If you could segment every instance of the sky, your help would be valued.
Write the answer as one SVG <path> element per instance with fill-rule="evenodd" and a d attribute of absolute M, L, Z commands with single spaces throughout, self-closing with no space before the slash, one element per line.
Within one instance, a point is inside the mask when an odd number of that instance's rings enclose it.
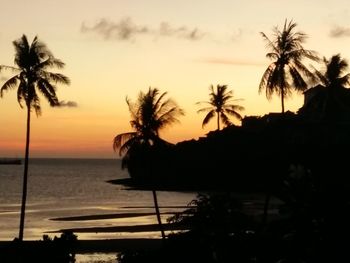
<path fill-rule="evenodd" d="M 0 64 L 14 66 L 14 50 L 12 42 L 25 34 L 31 40 L 36 36 L 45 43 L 54 55 L 66 63 L 65 69 L 52 71 L 67 75 L 71 81 L 70 86 L 58 86 L 57 95 L 63 106 L 58 108 L 50 108 L 46 100 L 41 99 L 42 113 L 38 118 L 33 114 L 31 125 L 31 157 L 119 158 L 112 148 L 113 137 L 118 134 L 131 131 L 129 110 L 125 101 L 126 96 L 135 101 L 139 92 L 154 87 L 168 94 L 186 113 L 177 124 L 161 132 L 161 137 L 173 143 L 186 140 L 197 139 L 216 128 L 214 119 L 204 130 L 201 125 L 204 115 L 196 113 L 199 107 L 195 102 L 208 100 L 209 85 L 227 85 L 237 99 L 244 99 L 238 103 L 245 108 L 241 116 L 261 116 L 270 112 L 279 112 L 281 108 L 279 97 L 267 100 L 265 94 L 258 94 L 259 82 L 264 71 L 271 62 L 265 56 L 268 51 L 260 31 L 272 38 L 272 29 L 277 26 L 281 28 L 286 18 L 297 23 L 297 30 L 306 33 L 309 37 L 303 46 L 327 58 L 339 53 L 346 59 L 350 59 L 350 10 L 346 0 L 310 0 L 306 1 L 256 0 L 237 1 L 233 0 L 143 0 L 1 0 L 0 33 Z M 17 102 L 15 90 L 10 90 L 0 100 L 0 157 L 20 157 L 24 155 L 26 112 Z M 303 104 L 303 95 L 295 93 L 285 103 L 286 110 L 297 111 Z M 11 76 L 12 72 L 0 72 L 0 85 Z"/>

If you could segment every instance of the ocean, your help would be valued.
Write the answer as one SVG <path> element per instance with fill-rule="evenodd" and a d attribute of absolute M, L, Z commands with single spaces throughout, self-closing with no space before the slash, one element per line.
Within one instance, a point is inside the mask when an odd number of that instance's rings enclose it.
<path fill-rule="evenodd" d="M 121 161 L 117 159 L 31 159 L 29 165 L 28 189 L 24 240 L 40 240 L 45 233 L 51 237 L 61 234 L 53 232 L 61 229 L 121 226 L 127 226 L 157 223 L 155 215 L 150 215 L 130 217 L 83 220 L 51 220 L 69 217 L 112 214 L 149 213 L 154 213 L 152 193 L 148 191 L 141 191 L 127 190 L 124 186 L 107 183 L 108 180 L 128 177 L 127 170 L 121 170 Z M 12 240 L 18 236 L 19 216 L 22 190 L 23 169 L 23 165 L 0 165 L 0 240 Z M 180 210 L 175 206 L 185 206 L 195 197 L 195 193 L 185 193 L 160 191 L 157 196 L 162 212 L 175 212 Z M 148 232 L 132 233 L 126 232 L 110 233 L 77 233 L 79 239 L 139 238 L 143 237 L 152 238 L 160 238 L 160 232 Z M 165 221 L 168 215 L 163 215 L 162 220 Z"/>

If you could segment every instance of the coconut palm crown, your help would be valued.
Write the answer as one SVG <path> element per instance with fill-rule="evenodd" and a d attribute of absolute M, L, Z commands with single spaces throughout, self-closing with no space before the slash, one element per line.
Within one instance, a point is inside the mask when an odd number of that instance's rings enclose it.
<path fill-rule="evenodd" d="M 315 70 L 316 75 L 320 81 L 322 85 L 326 87 L 333 88 L 344 88 L 348 85 L 350 84 L 350 73 L 345 74 L 346 69 L 347 71 L 348 66 L 348 62 L 344 59 L 342 59 L 340 54 L 335 54 L 337 55 L 333 55 L 328 61 L 324 56 L 323 60 L 325 67 L 324 73 L 318 70 Z"/>
<path fill-rule="evenodd" d="M 292 89 L 301 92 L 307 89 L 307 81 L 303 78 L 306 77 L 313 81 L 315 80 L 313 73 L 303 64 L 302 60 L 305 58 L 315 61 L 320 60 L 314 51 L 304 49 L 302 45 L 305 42 L 307 35 L 301 32 L 294 32 L 297 24 L 292 21 L 285 21 L 282 31 L 280 31 L 276 26 L 273 31 L 273 39 L 271 40 L 267 37 L 265 33 L 261 32 L 262 37 L 267 43 L 267 48 L 271 51 L 265 56 L 273 61 L 264 72 L 259 85 L 259 94 L 265 89 L 267 98 L 271 99 L 272 95 L 276 94 L 281 97 L 282 114 L 284 111 L 284 99 L 291 95 Z"/>
<path fill-rule="evenodd" d="M 155 143 L 163 141 L 159 136 L 159 131 L 178 121 L 177 117 L 185 114 L 184 111 L 171 99 L 166 99 L 167 91 L 161 94 L 157 88 L 152 88 L 150 87 L 147 93 L 140 92 L 136 101 L 134 104 L 128 97 L 126 100 L 131 116 L 130 124 L 134 131 L 120 134 L 115 137 L 113 141 L 113 147 L 116 152 L 119 148 L 119 155 L 128 155 L 128 151 L 133 147 L 139 145 L 154 145 Z"/>
<path fill-rule="evenodd" d="M 209 101 L 205 101 L 197 102 L 197 104 L 206 104 L 207 107 L 202 108 L 197 111 L 199 113 L 204 112 L 208 112 L 203 120 L 202 125 L 203 129 L 207 125 L 212 118 L 217 117 L 217 130 L 220 130 L 220 120 L 226 126 L 232 125 L 230 118 L 231 117 L 241 120 L 242 118 L 239 112 L 244 110 L 244 107 L 240 106 L 241 105 L 233 104 L 237 101 L 240 101 L 242 99 L 233 99 L 233 90 L 228 91 L 227 85 L 217 85 L 215 90 L 212 84 L 210 87 Z"/>
<path fill-rule="evenodd" d="M 350 121 L 350 89 L 348 87 L 350 83 L 350 73 L 345 73 L 348 67 L 348 63 L 344 58 L 343 60 L 339 54 L 333 56 L 328 60 L 323 57 L 324 67 L 322 71 L 315 69 L 315 74 L 319 81 L 318 85 L 304 92 L 305 99 L 304 104 L 299 110 L 299 113 L 314 120 L 341 121 Z"/>
<path fill-rule="evenodd" d="M 0 66 L 0 70 L 6 69 L 17 73 L 5 82 L 0 89 L 0 96 L 3 97 L 5 91 L 12 89 L 17 88 L 17 99 L 21 107 L 23 107 L 23 101 L 29 110 L 34 109 L 37 115 L 41 114 L 40 100 L 38 94 L 38 92 L 42 94 L 51 106 L 59 106 L 59 102 L 56 93 L 56 88 L 55 84 L 64 84 L 68 85 L 70 82 L 69 78 L 59 73 L 54 73 L 47 71 L 50 68 L 55 67 L 59 69 L 63 68 L 65 64 L 60 60 L 54 57 L 45 44 L 39 40 L 37 36 L 34 39 L 30 45 L 25 34 L 19 39 L 12 42 L 15 48 L 15 60 L 14 58 L 15 67 L 2 65 Z"/>

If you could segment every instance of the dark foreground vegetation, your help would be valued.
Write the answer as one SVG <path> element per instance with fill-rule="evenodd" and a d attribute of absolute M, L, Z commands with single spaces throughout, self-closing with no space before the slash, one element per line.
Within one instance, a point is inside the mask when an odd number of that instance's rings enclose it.
<path fill-rule="evenodd" d="M 165 144 L 137 149 L 128 157 L 128 167 L 131 179 L 123 182 L 130 186 L 143 189 L 170 190 L 194 190 L 200 193 L 187 212 L 178 215 L 170 219 L 170 223 L 183 224 L 189 227 L 189 231 L 169 235 L 160 250 L 152 251 L 125 251 L 119 255 L 121 262 L 264 262 L 272 263 L 283 262 L 326 262 L 349 261 L 348 248 L 350 232 L 350 185 L 348 159 L 346 153 L 350 145 L 350 123 L 340 120 L 324 120 L 312 121 L 306 115 L 287 112 L 283 114 L 271 114 L 260 117 L 248 117 L 243 120 L 241 127 L 231 126 L 219 131 L 209 133 L 206 137 L 173 145 Z M 246 197 L 257 193 L 261 198 L 254 204 L 248 204 Z"/>
<path fill-rule="evenodd" d="M 131 177 L 140 187 L 157 186 L 157 188 L 191 190 L 223 190 L 243 192 L 252 191 L 252 192 L 279 189 L 290 169 L 291 165 L 301 165 L 316 175 L 318 182 L 328 186 L 341 182 L 342 187 L 349 186 L 348 165 L 346 152 L 350 145 L 350 124 L 343 122 L 315 122 L 306 120 L 299 115 L 290 112 L 283 115 L 279 114 L 271 114 L 260 117 L 248 117 L 243 120 L 241 127 L 231 126 L 219 131 L 210 132 L 206 137 L 195 140 L 181 142 L 175 145 L 165 144 L 149 147 L 141 147 L 134 149 L 128 161 L 128 170 Z"/>
<path fill-rule="evenodd" d="M 25 242 L 18 239 L 17 238 L 11 242 L 6 242 L 0 245 L 0 262 L 9 263 L 20 263 L 31 262 L 42 263 L 46 262 L 59 263 L 71 263 L 75 262 L 75 254 L 77 246 L 77 236 L 70 232 L 64 232 L 58 237 L 55 236 L 53 239 L 46 235 L 44 235 L 42 241 L 27 241 Z"/>

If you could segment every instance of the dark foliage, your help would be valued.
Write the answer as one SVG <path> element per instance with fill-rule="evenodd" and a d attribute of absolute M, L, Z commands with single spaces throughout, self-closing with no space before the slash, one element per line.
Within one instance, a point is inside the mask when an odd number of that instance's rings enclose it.
<path fill-rule="evenodd" d="M 288 173 L 283 179 L 281 188 L 275 190 L 274 198 L 278 198 L 279 202 L 277 213 L 273 219 L 268 221 L 267 225 L 260 225 L 260 217 L 251 214 L 244 203 L 229 193 L 218 193 L 206 195 L 201 194 L 195 200 L 190 203 L 191 207 L 184 213 L 178 214 L 169 220 L 173 223 L 183 223 L 189 226 L 189 231 L 170 235 L 160 250 L 152 251 L 127 251 L 120 254 L 119 258 L 122 263 L 137 262 L 186 262 L 248 262 L 271 263 L 301 262 L 305 263 L 328 262 L 348 262 L 350 258 L 348 254 L 348 248 L 350 232 L 350 210 L 349 203 L 350 199 L 348 191 L 341 182 L 333 182 L 333 184 L 319 180 L 319 175 L 313 173 L 302 165 L 291 165 Z"/>
<path fill-rule="evenodd" d="M 46 235 L 43 236 L 43 240 L 39 241 L 21 241 L 17 239 L 13 241 L 6 247 L 2 247 L 0 255 L 0 262 L 23 263 L 27 262 L 44 263 L 50 262 L 51 263 L 75 263 L 75 249 L 77 240 L 77 236 L 71 232 L 67 231 L 62 233 L 60 237 L 54 237 L 53 239 Z"/>
<path fill-rule="evenodd" d="M 142 163 L 136 161 L 135 170 L 131 174 L 134 185 L 148 189 L 152 187 L 167 189 L 209 191 L 218 193 L 209 195 L 200 195 L 185 214 L 180 214 L 173 218 L 171 222 L 184 223 L 190 231 L 168 237 L 162 249 L 158 251 L 140 251 L 121 254 L 122 262 L 163 262 L 165 257 L 167 262 L 262 262 L 267 263 L 308 262 L 349 262 L 348 248 L 350 233 L 350 200 L 349 191 L 350 185 L 348 161 L 345 153 L 350 145 L 350 124 L 346 122 L 332 121 L 311 121 L 303 116 L 288 112 L 284 114 L 271 114 L 261 117 L 250 117 L 243 120 L 242 127 L 231 126 L 223 130 L 209 133 L 205 138 L 179 143 L 173 146 L 153 147 L 148 149 L 147 161 L 157 163 L 150 178 L 143 172 Z M 264 225 L 261 220 L 262 209 L 252 216 L 241 201 L 233 198 L 230 193 L 240 194 L 269 192 L 274 200 L 278 200 L 277 208 Z M 264 202 L 262 197 L 260 204 Z"/>
<path fill-rule="evenodd" d="M 206 137 L 195 140 L 181 142 L 175 145 L 169 145 L 155 146 L 135 152 L 129 172 L 135 183 L 144 188 L 154 186 L 158 188 L 184 190 L 217 190 L 243 192 L 265 192 L 270 189 L 279 189 L 283 183 L 283 178 L 289 171 L 290 164 L 299 164 L 303 165 L 319 176 L 320 181 L 341 181 L 346 187 L 350 185 L 347 169 L 347 157 L 342 153 L 348 151 L 350 144 L 350 124 L 341 122 L 324 122 L 308 121 L 298 115 L 288 112 L 283 115 L 279 114 L 271 114 L 260 117 L 251 117 L 243 119 L 241 127 L 231 126 L 219 131 L 209 133 Z M 145 172 L 152 163 L 152 176 Z"/>

